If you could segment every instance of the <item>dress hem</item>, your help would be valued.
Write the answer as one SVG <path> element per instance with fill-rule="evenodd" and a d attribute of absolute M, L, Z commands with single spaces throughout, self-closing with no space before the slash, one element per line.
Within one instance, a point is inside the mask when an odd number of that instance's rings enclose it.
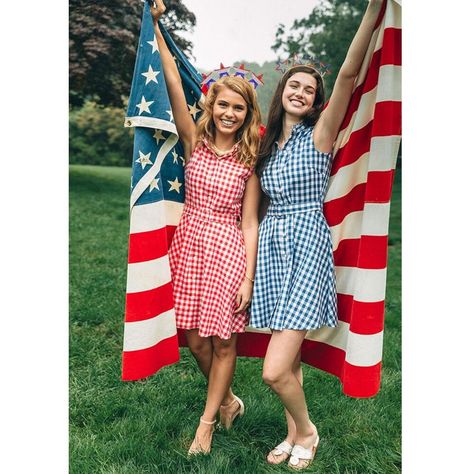
<path fill-rule="evenodd" d="M 296 327 L 275 327 L 260 325 L 255 325 L 249 324 L 250 327 L 258 329 L 263 329 L 278 330 L 278 331 L 286 329 L 295 330 L 307 330 L 305 331 L 320 329 L 324 327 L 333 328 L 338 327 L 338 323 L 334 324 L 336 325 L 323 324 L 315 327 L 304 328 Z"/>
<path fill-rule="evenodd" d="M 224 337 L 220 334 L 214 333 L 206 334 L 202 334 L 198 332 L 199 337 L 207 337 L 216 336 L 220 338 L 220 339 L 227 340 L 231 338 L 233 333 L 234 334 L 240 334 L 245 332 L 245 327 L 241 330 L 239 330 L 231 331 L 229 336 L 228 337 Z M 187 327 L 177 326 L 178 329 L 185 330 L 189 330 L 198 329 L 199 331 L 199 327 Z"/>

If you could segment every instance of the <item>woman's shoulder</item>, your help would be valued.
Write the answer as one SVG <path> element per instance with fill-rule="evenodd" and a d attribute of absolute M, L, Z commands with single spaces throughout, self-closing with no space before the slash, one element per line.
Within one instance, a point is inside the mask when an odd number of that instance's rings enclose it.
<path fill-rule="evenodd" d="M 314 133 L 315 125 L 311 126 L 303 126 L 298 141 L 303 153 L 308 154 L 316 154 L 329 155 L 333 152 L 323 152 L 317 145 L 314 138 Z"/>

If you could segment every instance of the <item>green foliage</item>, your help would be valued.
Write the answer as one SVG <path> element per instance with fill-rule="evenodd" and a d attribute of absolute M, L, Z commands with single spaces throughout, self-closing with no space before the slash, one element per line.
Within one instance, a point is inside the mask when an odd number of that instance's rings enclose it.
<path fill-rule="evenodd" d="M 246 413 L 229 432 L 219 431 L 214 435 L 212 455 L 187 458 L 186 453 L 205 402 L 205 382 L 188 350 L 182 349 L 180 363 L 162 369 L 158 374 L 140 382 L 120 382 L 127 261 L 129 187 L 130 169 L 124 168 L 73 165 L 70 176 L 70 440 L 70 473 L 185 474 L 191 473 L 224 474 L 288 473 L 287 465 L 272 467 L 265 463 L 265 453 L 285 436 L 284 414 L 278 399 L 261 381 L 262 359 L 239 357 L 233 388 L 246 404 Z M 395 474 L 401 472 L 401 439 L 400 394 L 401 390 L 400 217 L 400 174 L 396 173 L 391 211 L 389 259 L 387 284 L 382 385 L 378 396 L 368 399 L 355 399 L 342 396 L 339 380 L 328 374 L 304 365 L 305 390 L 309 410 L 320 431 L 321 443 L 313 468 L 307 471 L 325 474 Z"/>
<path fill-rule="evenodd" d="M 95 97 L 100 104 L 120 106 L 122 101 L 121 97 L 128 94 L 132 78 L 143 9 L 143 3 L 138 0 L 129 0 L 115 1 L 105 0 L 98 2 L 87 0 L 69 0 L 69 38 L 70 104 L 80 107 L 87 98 Z M 186 5 L 179 0 L 166 0 L 167 11 L 163 18 L 164 24 L 175 41 L 184 52 L 191 53 L 192 43 L 179 36 L 179 32 L 192 29 L 196 22 L 195 15 L 187 9 Z"/>
<path fill-rule="evenodd" d="M 317 59 L 325 64 L 330 64 L 330 72 L 324 76 L 324 80 L 328 98 L 332 90 L 338 72 L 345 58 L 348 49 L 367 6 L 367 0 L 325 0 L 317 3 L 313 10 L 307 18 L 296 20 L 290 28 L 290 32 L 286 32 L 284 26 L 280 25 L 277 31 L 275 42 L 272 48 L 280 57 L 285 59 L 294 54 L 303 54 Z"/>
<path fill-rule="evenodd" d="M 82 108 L 70 109 L 69 124 L 70 163 L 119 166 L 129 166 L 132 158 L 133 148 L 133 130 L 124 126 L 124 108 L 100 105 L 93 101 L 86 101 Z"/>

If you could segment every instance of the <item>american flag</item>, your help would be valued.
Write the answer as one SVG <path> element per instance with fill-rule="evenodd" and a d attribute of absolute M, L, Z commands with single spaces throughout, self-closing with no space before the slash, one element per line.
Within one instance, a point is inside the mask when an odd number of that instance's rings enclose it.
<path fill-rule="evenodd" d="M 401 135 L 401 8 L 398 1 L 387 0 L 383 6 L 353 92 L 349 108 L 336 141 L 335 156 L 324 211 L 332 233 L 337 284 L 339 324 L 337 328 L 325 328 L 308 332 L 302 347 L 302 361 L 336 376 L 341 380 L 343 394 L 354 397 L 373 397 L 380 388 L 390 200 L 394 173 Z M 179 360 L 178 344 L 185 346 L 184 337 L 175 328 L 169 269 L 165 252 L 181 212 L 182 194 L 171 187 L 145 212 L 140 211 L 141 197 L 134 201 L 133 196 L 139 180 L 133 177 L 130 247 L 123 363 L 123 380 L 134 380 L 151 375 L 161 367 Z M 249 328 L 238 339 L 239 356 L 264 357 L 270 335 L 268 331 Z M 156 159 L 160 183 L 173 182 L 169 171 Z M 179 60 L 197 83 L 200 78 L 184 58 Z M 138 113 L 130 110 L 141 102 L 136 94 L 130 102 L 129 117 Z M 136 136 L 134 161 L 140 159 Z M 144 193 L 150 186 L 145 183 L 135 194 Z M 159 85 L 160 95 L 166 96 L 164 85 Z M 134 163 L 134 175 L 143 173 Z M 143 30 L 146 26 L 144 17 L 140 42 L 142 46 Z M 133 91 L 140 61 L 138 56 Z M 153 239 L 148 241 L 140 235 L 148 234 Z M 176 179 L 182 184 L 182 169 Z M 196 101 L 199 91 L 188 100 Z M 140 120 L 140 115 L 126 120 Z M 131 122 L 137 126 L 151 126 L 142 124 Z M 170 48 L 177 48 L 169 42 Z M 149 134 L 157 133 L 152 129 Z"/>
<path fill-rule="evenodd" d="M 167 255 L 172 236 L 180 217 L 184 201 L 184 167 L 183 148 L 179 141 L 163 74 L 149 7 L 145 2 L 136 61 L 125 126 L 135 127 L 131 183 L 129 248 L 125 313 L 122 378 L 126 380 L 136 380 L 153 374 L 163 366 L 179 360 L 178 341 L 175 321 L 170 269 Z M 200 87 L 201 77 L 174 43 L 168 33 L 162 28 L 163 34 L 180 70 L 190 114 L 196 119 L 199 115 L 203 96 Z"/>

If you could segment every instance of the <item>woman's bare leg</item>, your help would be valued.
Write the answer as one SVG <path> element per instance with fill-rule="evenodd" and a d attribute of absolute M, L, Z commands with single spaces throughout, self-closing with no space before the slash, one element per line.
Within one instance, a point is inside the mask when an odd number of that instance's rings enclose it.
<path fill-rule="evenodd" d="M 282 402 L 295 425 L 296 431 L 294 443 L 309 449 L 314 443 L 317 437 L 317 432 L 316 428 L 309 418 L 307 407 L 302 385 L 294 371 L 295 367 L 295 362 L 300 351 L 302 343 L 305 337 L 306 331 L 291 330 L 273 331 L 264 362 L 263 375 L 264 380 L 279 397 Z"/>
<path fill-rule="evenodd" d="M 213 350 L 212 337 L 200 337 L 198 334 L 198 329 L 192 329 L 185 332 L 189 349 L 194 357 L 201 371 L 206 378 L 209 379 L 209 374 L 212 364 Z M 222 403 L 225 405 L 229 404 L 234 400 L 234 396 L 230 387 Z"/>
<path fill-rule="evenodd" d="M 208 391 L 205 409 L 201 418 L 205 421 L 210 422 L 214 421 L 219 408 L 229 391 L 236 365 L 236 350 L 237 334 L 233 334 L 230 339 L 226 340 L 216 337 L 212 337 L 213 354 L 212 355 L 212 362 L 209 373 Z M 213 425 L 206 424 L 201 422 L 197 428 L 195 437 L 190 449 L 193 452 L 209 452 L 211 445 L 213 429 Z"/>
<path fill-rule="evenodd" d="M 286 408 L 284 408 L 285 416 L 287 420 L 287 435 L 285 441 L 291 445 L 295 445 L 296 431 L 296 425 L 291 415 Z M 301 351 L 298 352 L 293 364 L 292 369 L 293 372 L 300 385 L 303 386 L 303 377 L 301 365 Z M 286 452 L 278 455 L 274 453 L 274 450 L 272 450 L 267 457 L 267 461 L 272 464 L 279 464 L 285 461 L 290 456 Z"/>

